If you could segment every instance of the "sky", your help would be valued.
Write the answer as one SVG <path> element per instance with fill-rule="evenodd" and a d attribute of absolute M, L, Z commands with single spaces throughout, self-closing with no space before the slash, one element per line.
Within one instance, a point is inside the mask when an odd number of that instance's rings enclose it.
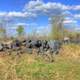
<path fill-rule="evenodd" d="M 57 14 L 58 15 L 60 14 L 60 10 L 63 14 L 64 16 L 65 14 L 65 18 L 64 22 L 63 22 L 66 27 L 72 29 L 74 28 L 76 30 L 80 30 L 80 0 L 0 0 L 0 22 L 2 22 L 4 20 L 7 27 L 6 27 L 9 31 L 9 33 L 13 33 L 13 30 L 15 33 L 15 29 L 16 29 L 18 25 L 22 25 L 25 26 L 26 33 L 27 31 L 28 33 L 34 31 L 36 31 L 37 33 L 41 32 L 39 33 L 45 33 L 49 31 L 50 27 L 50 21 L 52 16 Z"/>

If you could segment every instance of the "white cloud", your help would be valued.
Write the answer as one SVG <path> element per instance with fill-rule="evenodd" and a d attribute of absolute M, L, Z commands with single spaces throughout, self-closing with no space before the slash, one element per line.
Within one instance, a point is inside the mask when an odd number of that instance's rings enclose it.
<path fill-rule="evenodd" d="M 63 15 L 67 17 L 70 16 L 68 17 L 73 17 L 73 14 L 69 11 L 67 10 L 63 12 Z"/>
<path fill-rule="evenodd" d="M 21 12 L 17 12 L 13 11 L 14 12 L 8 12 L 7 15 L 9 17 L 26 17 L 26 13 Z"/>
<path fill-rule="evenodd" d="M 80 20 L 80 14 L 76 14 L 75 13 L 74 18 L 79 18 Z"/>
<path fill-rule="evenodd" d="M 80 5 L 75 5 L 69 6 L 71 5 L 65 5 L 60 3 L 54 2 L 49 2 L 45 3 L 41 0 L 36 0 L 34 1 L 28 1 L 30 2 L 26 4 L 23 10 L 25 11 L 34 13 L 38 15 L 38 14 L 42 13 L 47 14 L 48 12 L 50 16 L 51 12 L 53 14 L 57 14 L 55 12 L 61 13 L 59 12 L 58 11 L 60 10 L 64 11 L 73 10 L 80 10 Z M 56 10 L 57 10 L 57 11 L 56 11 Z"/>
<path fill-rule="evenodd" d="M 0 12 L 0 17 L 18 17 L 25 18 L 36 17 L 36 14 L 28 12 L 21 12 L 11 11 L 9 12 Z"/>
<path fill-rule="evenodd" d="M 8 27 L 7 30 L 16 30 L 18 28 L 15 26 L 11 27 Z"/>
<path fill-rule="evenodd" d="M 46 14 L 49 13 L 50 13 L 54 14 L 52 13 L 57 14 L 55 13 L 56 11 L 59 15 L 60 11 L 58 11 L 64 7 L 65 6 L 60 3 L 53 3 L 51 2 L 45 3 L 41 1 L 28 1 L 30 2 L 26 4 L 23 10 L 26 12 L 30 12 L 34 13 L 38 15 L 42 13 Z M 49 14 L 49 15 L 50 15 L 51 14 Z"/>
<path fill-rule="evenodd" d="M 67 5 L 63 5 L 63 9 L 66 10 L 80 10 L 80 5 L 71 5 L 73 6 Z"/>
<path fill-rule="evenodd" d="M 77 23 L 77 21 L 75 20 L 66 20 L 65 19 L 64 24 L 74 23 Z"/>
<path fill-rule="evenodd" d="M 15 24 L 15 25 L 19 26 L 17 25 L 29 26 L 29 27 L 32 26 L 38 26 L 38 24 L 36 23 L 26 23 L 20 22 Z"/>
<path fill-rule="evenodd" d="M 76 23 L 77 23 L 77 20 L 73 19 L 75 18 L 66 17 L 64 21 L 62 22 L 65 24 Z"/>
<path fill-rule="evenodd" d="M 0 12 L 0 17 L 6 16 L 7 14 L 7 12 Z"/>
<path fill-rule="evenodd" d="M 76 5 L 75 7 L 74 5 L 74 10 L 80 10 L 80 5 Z"/>
<path fill-rule="evenodd" d="M 16 25 L 23 25 L 24 26 L 28 24 L 26 23 L 16 23 Z"/>
<path fill-rule="evenodd" d="M 37 0 L 33 1 L 29 1 L 25 6 L 23 10 L 23 11 L 18 12 L 16 11 L 4 12 L 0 12 L 0 17 L 4 16 L 2 17 L 6 16 L 4 17 L 36 17 L 38 15 L 43 13 L 48 15 L 59 14 L 60 14 L 60 11 L 67 11 L 68 13 L 68 10 L 80 10 L 80 5 L 75 5 L 69 6 L 71 5 L 65 5 L 60 3 L 54 2 L 49 2 L 45 3 L 41 0 Z"/>
<path fill-rule="evenodd" d="M 40 10 L 44 11 L 45 10 L 51 10 L 49 9 L 53 10 L 58 8 L 67 9 L 69 6 L 68 7 L 60 3 L 52 2 L 44 3 L 43 1 L 37 0 L 39 1 L 28 1 L 30 2 L 26 4 L 24 8 L 24 10 L 28 9 L 28 11 L 31 11 L 36 10 L 36 11 Z"/>
<path fill-rule="evenodd" d="M 43 10 L 41 11 L 48 10 L 53 10 L 59 8 L 63 10 L 68 10 L 73 9 L 77 10 L 80 9 L 80 5 L 73 5 L 75 6 L 71 5 L 73 6 L 67 5 L 65 5 L 60 3 L 54 2 L 50 2 L 44 3 L 43 1 L 39 0 L 35 1 L 28 1 L 30 2 L 26 4 L 23 10 L 26 11 L 24 10 L 32 11 L 36 10 L 37 11 Z"/>
<path fill-rule="evenodd" d="M 65 5 L 60 3 L 54 2 L 48 2 L 46 3 L 41 0 L 35 0 L 33 1 L 29 1 L 25 6 L 23 10 L 23 11 L 18 12 L 16 11 L 4 12 L 0 12 L 0 17 L 15 17 L 28 18 L 36 17 L 37 15 L 44 14 L 50 17 L 51 16 L 56 14 L 57 15 L 61 13 L 66 14 L 66 16 L 73 16 L 71 12 L 69 11 L 72 10 L 80 10 L 80 5 L 75 5 L 69 6 L 71 5 Z M 80 17 L 80 15 L 75 15 L 75 17 Z"/>
<path fill-rule="evenodd" d="M 13 11 L 11 12 L 0 12 L 0 17 L 26 17 L 27 14 L 22 12 L 19 12 Z"/>

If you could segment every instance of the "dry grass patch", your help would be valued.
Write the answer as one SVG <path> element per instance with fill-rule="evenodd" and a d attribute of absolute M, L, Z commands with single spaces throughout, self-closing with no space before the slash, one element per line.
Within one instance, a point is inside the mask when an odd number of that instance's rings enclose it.
<path fill-rule="evenodd" d="M 60 50 L 60 54 L 56 55 L 55 57 L 55 61 L 51 63 L 47 62 L 47 64 L 42 57 L 43 56 L 38 56 L 35 54 L 27 54 L 27 53 L 20 55 L 22 56 L 9 55 L 11 56 L 6 55 L 4 56 L 0 56 L 0 80 L 80 80 L 80 64 L 79 59 L 78 55 L 79 57 L 79 52 L 77 53 L 78 48 L 79 50 L 79 45 L 69 44 L 71 45 L 63 45 L 62 49 Z M 73 60 L 76 58 L 78 58 L 77 60 Z M 75 56 L 72 55 L 74 54 Z M 76 56 L 78 57 L 75 57 Z"/>
<path fill-rule="evenodd" d="M 73 44 L 69 44 L 67 45 L 63 45 L 60 51 L 60 56 L 62 56 L 64 58 L 69 58 L 72 59 L 70 58 L 75 59 L 80 59 L 80 45 Z"/>

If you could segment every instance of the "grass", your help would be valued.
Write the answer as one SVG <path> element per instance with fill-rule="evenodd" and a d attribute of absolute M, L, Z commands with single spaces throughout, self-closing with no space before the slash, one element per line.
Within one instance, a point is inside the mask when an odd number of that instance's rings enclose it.
<path fill-rule="evenodd" d="M 79 58 L 78 59 L 76 58 L 76 59 L 74 59 L 75 57 L 71 56 L 72 53 L 75 54 L 75 56 L 80 53 L 76 53 L 76 54 L 75 53 L 76 51 L 75 50 L 79 50 L 79 46 L 71 44 L 71 45 L 64 45 L 61 50 L 61 49 L 60 54 L 55 57 L 55 61 L 51 63 L 50 62 L 46 62 L 44 59 L 41 58 L 41 56 L 37 56 L 33 54 L 22 54 L 22 56 L 21 57 L 15 56 L 14 55 L 11 55 L 11 56 L 0 56 L 0 80 L 80 80 L 80 62 L 79 62 Z M 75 52 L 73 52 L 70 54 L 71 51 L 74 50 Z M 71 57 L 68 57 L 70 55 Z M 67 52 L 66 50 L 68 50 Z M 69 55 L 67 56 L 67 54 Z M 75 50 L 74 49 L 75 48 Z M 69 54 L 68 53 L 69 52 Z M 62 50 L 63 50 L 63 51 Z M 65 50 L 65 51 L 64 51 Z M 66 58 L 67 57 L 67 58 Z"/>

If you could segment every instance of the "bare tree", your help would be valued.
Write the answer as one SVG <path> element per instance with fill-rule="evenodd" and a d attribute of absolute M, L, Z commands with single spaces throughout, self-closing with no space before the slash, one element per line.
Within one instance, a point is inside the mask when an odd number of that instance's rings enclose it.
<path fill-rule="evenodd" d="M 0 37 L 2 38 L 6 38 L 6 31 L 5 24 L 3 20 L 1 20 L 0 25 Z"/>
<path fill-rule="evenodd" d="M 60 14 L 60 15 L 53 16 L 52 19 L 52 25 L 51 29 L 52 27 L 51 32 L 51 38 L 55 40 L 62 40 L 64 36 L 64 31 L 63 22 L 64 18 L 63 15 Z"/>

